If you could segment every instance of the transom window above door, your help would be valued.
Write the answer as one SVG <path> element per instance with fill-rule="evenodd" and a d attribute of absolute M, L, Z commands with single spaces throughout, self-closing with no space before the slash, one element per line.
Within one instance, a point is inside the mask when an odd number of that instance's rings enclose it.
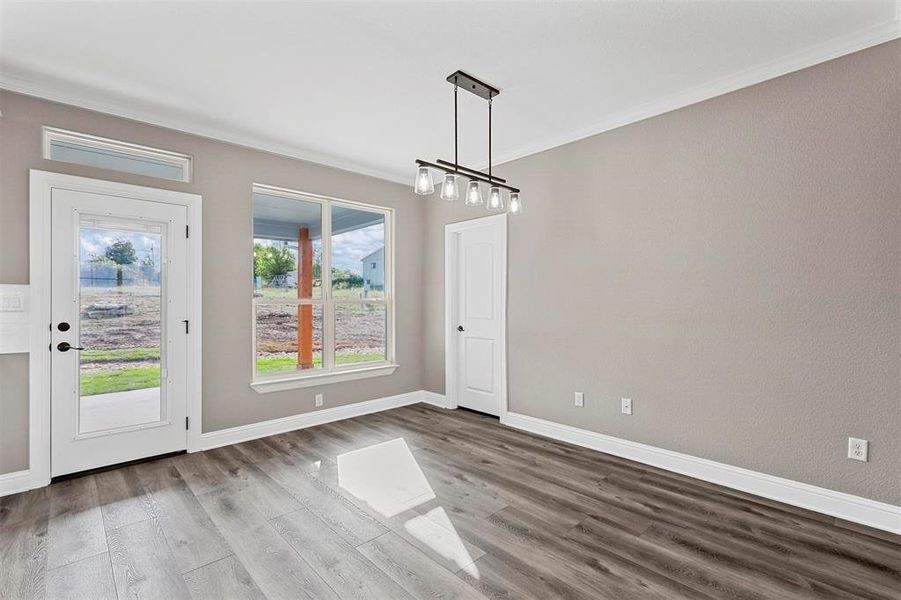
<path fill-rule="evenodd" d="M 256 184 L 253 191 L 253 388 L 261 393 L 389 374 L 395 371 L 393 326 L 394 322 L 392 209 Z"/>

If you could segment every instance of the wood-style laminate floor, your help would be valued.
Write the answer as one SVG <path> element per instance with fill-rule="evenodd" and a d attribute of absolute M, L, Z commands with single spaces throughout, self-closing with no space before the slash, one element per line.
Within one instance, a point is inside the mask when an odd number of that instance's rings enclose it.
<path fill-rule="evenodd" d="M 901 598 L 901 538 L 624 460 L 502 427 L 494 419 L 463 411 L 448 411 L 417 405 L 204 452 L 165 459 L 78 478 L 0 500 L 0 596 L 4 598 L 178 598 L 451 599 L 508 598 L 524 599 L 827 598 Z"/>

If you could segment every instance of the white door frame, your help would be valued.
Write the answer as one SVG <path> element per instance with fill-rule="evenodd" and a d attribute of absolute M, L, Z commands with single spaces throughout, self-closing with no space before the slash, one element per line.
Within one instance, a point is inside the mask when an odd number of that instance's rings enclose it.
<path fill-rule="evenodd" d="M 187 452 L 201 450 L 201 370 L 202 314 L 201 307 L 202 241 L 201 196 L 187 193 L 74 176 L 31 169 L 30 174 L 30 191 L 29 256 L 31 308 L 30 320 L 29 393 L 29 489 L 49 485 L 51 476 L 50 366 L 51 280 L 51 196 L 53 188 L 125 197 L 177 205 L 186 207 L 189 232 L 187 243 L 187 307 L 190 330 L 187 340 L 187 413 L 190 425 L 187 432 Z"/>
<path fill-rule="evenodd" d="M 508 410 L 507 383 L 507 338 L 506 331 L 507 309 L 507 214 L 503 213 L 445 225 L 445 404 L 448 409 L 458 408 L 457 371 L 457 349 L 459 337 L 456 333 L 459 294 L 456 289 L 459 263 L 457 237 L 462 231 L 496 223 L 501 225 L 501 236 L 503 251 L 500 257 L 503 276 L 500 303 L 502 308 L 500 330 L 501 352 L 501 376 L 499 384 L 501 400 L 500 421 L 505 423 Z"/>

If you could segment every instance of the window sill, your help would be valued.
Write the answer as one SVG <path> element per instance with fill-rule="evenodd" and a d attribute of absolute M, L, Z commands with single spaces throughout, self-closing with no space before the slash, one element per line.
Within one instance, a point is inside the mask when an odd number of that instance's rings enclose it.
<path fill-rule="evenodd" d="M 260 394 L 325 385 L 393 374 L 400 365 L 383 363 L 377 365 L 331 372 L 267 380 L 260 380 L 252 382 L 250 386 L 253 390 Z"/>

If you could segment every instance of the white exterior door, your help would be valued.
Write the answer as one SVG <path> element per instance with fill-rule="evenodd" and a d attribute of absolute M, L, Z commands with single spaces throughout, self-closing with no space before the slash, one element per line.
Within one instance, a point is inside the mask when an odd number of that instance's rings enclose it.
<path fill-rule="evenodd" d="M 186 206 L 54 187 L 51 200 L 51 476 L 55 476 L 186 449 L 186 322 L 187 317 Z"/>
<path fill-rule="evenodd" d="M 460 231 L 451 231 L 454 272 L 448 287 L 449 300 L 455 304 L 448 334 L 454 337 L 453 364 L 448 365 L 453 373 L 455 381 L 451 382 L 457 406 L 499 416 L 504 412 L 506 399 L 505 348 L 506 232 L 506 216 L 498 215 L 455 225 Z"/>

